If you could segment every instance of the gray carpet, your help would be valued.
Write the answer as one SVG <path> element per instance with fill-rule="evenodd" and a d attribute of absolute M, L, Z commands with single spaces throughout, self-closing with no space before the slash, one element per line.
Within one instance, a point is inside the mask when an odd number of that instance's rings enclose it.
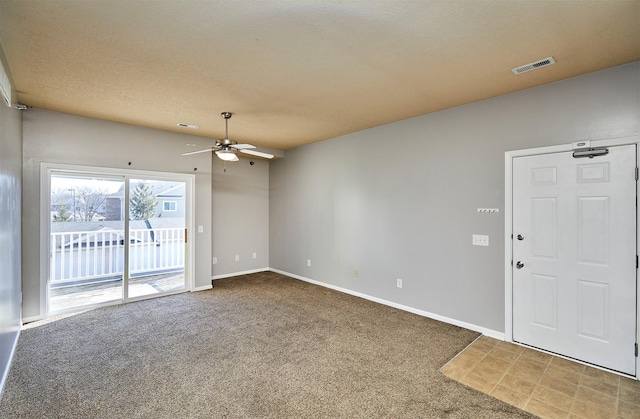
<path fill-rule="evenodd" d="M 123 305 L 98 309 L 23 330 L 0 404 L 0 418 L 313 418 L 317 417 L 348 418 L 392 417 L 397 418 L 477 418 L 532 417 L 526 413 L 446 378 L 438 369 L 477 337 L 477 333 L 272 273 L 266 272 L 216 281 L 214 290 L 188 293 Z"/>

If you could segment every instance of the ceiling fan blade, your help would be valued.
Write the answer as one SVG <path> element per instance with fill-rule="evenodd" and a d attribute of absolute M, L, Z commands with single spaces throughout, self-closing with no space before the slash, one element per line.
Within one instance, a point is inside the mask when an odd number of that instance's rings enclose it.
<path fill-rule="evenodd" d="M 195 154 L 214 151 L 218 149 L 217 147 L 211 147 L 211 148 L 195 151 L 183 153 L 180 155 L 185 156 L 186 156 Z"/>
<path fill-rule="evenodd" d="M 233 144 L 232 147 L 239 150 L 244 149 L 252 149 L 256 148 L 256 147 L 250 144 Z"/>
<path fill-rule="evenodd" d="M 240 149 L 241 150 L 237 150 L 242 153 L 251 155 L 264 158 L 270 159 L 274 158 L 274 155 L 262 152 L 257 151 Z"/>

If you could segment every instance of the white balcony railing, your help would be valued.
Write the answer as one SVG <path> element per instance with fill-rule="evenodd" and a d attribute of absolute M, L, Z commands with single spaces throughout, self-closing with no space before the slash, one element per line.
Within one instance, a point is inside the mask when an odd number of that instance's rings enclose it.
<path fill-rule="evenodd" d="M 50 279 L 53 285 L 122 277 L 124 270 L 124 247 L 126 243 L 123 230 L 104 229 L 95 231 L 82 231 L 58 233 L 51 233 Z M 130 249 L 129 258 L 129 275 L 132 277 L 184 269 L 184 228 L 157 228 L 155 229 L 130 229 L 129 240 Z"/>

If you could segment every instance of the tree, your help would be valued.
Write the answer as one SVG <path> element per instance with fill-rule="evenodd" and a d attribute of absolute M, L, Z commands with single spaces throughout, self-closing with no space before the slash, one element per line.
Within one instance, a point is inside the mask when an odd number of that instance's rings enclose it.
<path fill-rule="evenodd" d="M 100 209 L 105 202 L 108 195 L 106 191 L 93 188 L 84 187 L 75 189 L 76 197 L 76 207 L 77 217 L 82 221 L 94 221 L 94 218 L 98 213 Z"/>
<path fill-rule="evenodd" d="M 153 196 L 152 188 L 145 182 L 137 182 L 129 200 L 131 219 L 136 220 L 146 220 L 154 216 L 158 203 L 157 199 Z"/>
<path fill-rule="evenodd" d="M 52 212 L 55 208 L 56 213 L 53 214 L 52 221 L 57 222 L 72 221 L 72 215 L 69 211 L 70 206 L 69 205 L 72 201 L 69 194 L 68 190 L 60 188 L 56 188 L 51 190 L 51 198 Z"/>
<path fill-rule="evenodd" d="M 72 215 L 68 210 L 66 205 L 64 204 L 60 204 L 58 208 L 57 213 L 53 215 L 53 222 L 66 222 L 71 220 L 72 216 Z"/>

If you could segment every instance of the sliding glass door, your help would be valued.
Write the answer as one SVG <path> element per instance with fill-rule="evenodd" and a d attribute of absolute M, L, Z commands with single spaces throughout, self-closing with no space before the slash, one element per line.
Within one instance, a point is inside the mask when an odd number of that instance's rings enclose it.
<path fill-rule="evenodd" d="M 190 201 L 191 180 L 163 174 L 120 174 L 102 169 L 99 173 L 76 170 L 53 169 L 48 171 L 47 177 L 50 194 L 48 210 L 49 218 L 48 303 L 49 313 L 68 312 L 90 307 L 152 297 L 187 290 L 187 230 Z"/>
<path fill-rule="evenodd" d="M 185 289 L 185 203 L 186 182 L 177 181 L 146 179 L 129 179 L 129 230 L 130 234 L 129 249 L 129 267 L 128 298 L 137 298 L 159 293 L 179 291 Z"/>
<path fill-rule="evenodd" d="M 49 298 L 51 312 L 65 311 L 79 307 L 106 303 L 122 299 L 122 289 L 125 257 L 124 248 L 124 218 L 118 201 L 114 204 L 113 200 L 124 187 L 124 177 L 94 176 L 61 172 L 50 175 L 50 223 Z"/>

